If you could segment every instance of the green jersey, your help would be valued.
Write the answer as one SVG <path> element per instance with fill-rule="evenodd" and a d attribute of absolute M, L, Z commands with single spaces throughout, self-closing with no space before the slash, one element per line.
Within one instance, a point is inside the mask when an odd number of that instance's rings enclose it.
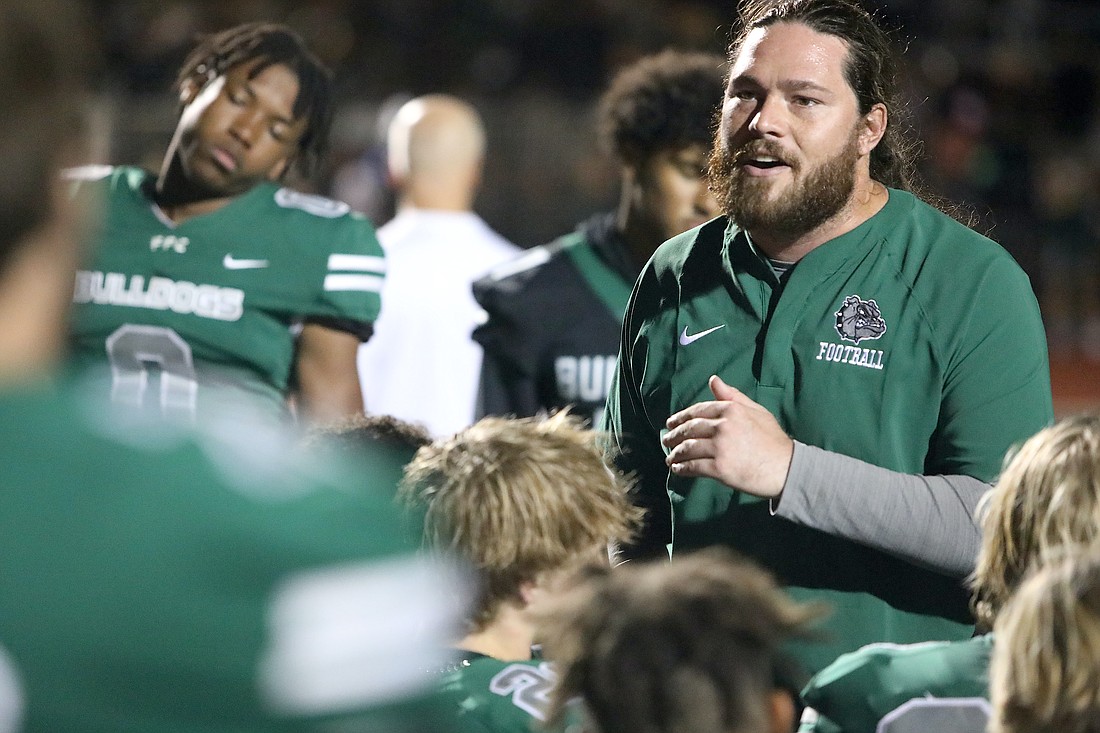
<path fill-rule="evenodd" d="M 714 399 L 706 383 L 713 373 L 769 410 L 794 440 L 905 475 L 961 475 L 987 482 L 996 477 L 1007 450 L 1051 422 L 1053 413 L 1044 333 L 1035 298 L 1024 273 L 1001 247 L 902 191 L 891 190 L 886 207 L 857 228 L 812 250 L 781 281 L 741 230 L 721 217 L 669 241 L 656 252 L 634 288 L 624 327 L 619 368 L 608 402 L 607 427 L 617 447 L 619 467 L 639 477 L 635 495 L 650 516 L 634 555 L 663 553 L 670 542 L 675 552 L 716 543 L 726 543 L 770 569 L 797 598 L 827 601 L 835 610 L 824 630 L 826 642 L 802 649 L 799 655 L 811 674 L 844 653 L 876 641 L 904 643 L 967 638 L 972 632 L 962 580 L 903 561 L 892 554 L 773 515 L 768 504 L 709 480 L 669 475 L 660 439 L 668 416 L 693 404 Z M 906 516 L 907 528 L 931 537 L 941 523 L 931 516 Z M 869 486 L 859 494 L 868 504 L 892 501 Z M 855 487 L 828 487 L 834 493 L 855 491 Z M 962 505 L 946 496 L 947 509 Z"/>
<path fill-rule="evenodd" d="M 843 655 L 812 678 L 801 694 L 810 711 L 803 718 L 801 733 L 875 733 L 881 723 L 908 717 L 943 715 L 942 711 L 967 709 L 980 717 L 989 706 L 982 703 L 962 705 L 966 701 L 988 700 L 988 670 L 993 642 L 992 634 L 954 642 L 930 642 L 910 645 L 872 644 L 855 652 Z M 932 725 L 923 730 L 937 730 Z"/>
<path fill-rule="evenodd" d="M 29 393 L 0 395 L 0 666 L 0 730 L 114 732 L 321 731 L 338 722 L 352 729 L 394 731 L 430 712 L 414 701 L 432 690 L 429 674 L 458 614 L 447 576 L 421 559 L 390 501 L 393 488 L 373 486 L 365 466 L 352 475 L 331 462 L 314 466 L 269 425 L 207 425 L 193 436 L 171 423 L 127 413 L 131 420 L 103 420 L 100 402 Z"/>
<path fill-rule="evenodd" d="M 453 710 L 463 731 L 486 733 L 529 733 L 548 730 L 542 724 L 546 719 L 552 689 L 557 678 L 549 662 L 536 660 L 515 662 L 506 662 L 482 655 L 467 652 L 442 679 L 440 688 L 448 709 Z"/>
<path fill-rule="evenodd" d="M 78 369 L 101 366 L 103 386 L 114 402 L 157 407 L 164 412 L 188 415 L 241 398 L 281 409 L 292 374 L 296 329 L 308 320 L 351 332 L 366 340 L 378 311 L 385 262 L 371 225 L 344 204 L 263 183 L 216 211 L 175 224 L 165 217 L 148 196 L 153 176 L 137 168 L 95 167 L 73 171 L 79 190 L 102 198 L 104 214 L 93 238 L 88 265 L 76 274 L 71 346 Z"/>

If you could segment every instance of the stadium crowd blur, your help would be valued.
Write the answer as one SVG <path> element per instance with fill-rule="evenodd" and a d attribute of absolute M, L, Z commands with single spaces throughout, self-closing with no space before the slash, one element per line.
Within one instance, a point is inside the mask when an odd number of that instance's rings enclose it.
<path fill-rule="evenodd" d="M 582 214 L 611 205 L 616 187 L 612 161 L 598 150 L 592 123 L 595 98 L 617 67 L 668 46 L 721 53 L 726 47 L 733 4 L 716 0 L 337 0 L 92 0 L 99 22 L 92 32 L 107 58 L 100 85 L 101 115 L 110 149 L 102 152 L 105 163 L 144 163 L 154 168 L 173 127 L 175 108 L 165 91 L 180 60 L 196 34 L 255 19 L 281 20 L 296 28 L 336 71 L 339 94 L 331 147 L 314 190 L 345 200 L 380 225 L 393 215 L 392 194 L 387 190 L 382 142 L 390 115 L 412 95 L 446 91 L 471 100 L 485 116 L 491 148 L 477 210 L 501 235 L 529 247 L 569 229 Z M 931 190 L 971 207 L 983 230 L 1007 247 L 1029 274 L 1041 301 L 1053 359 L 1100 361 L 1100 5 L 1092 0 L 880 0 L 873 4 L 898 33 L 912 125 L 924 143 L 923 175 Z"/>

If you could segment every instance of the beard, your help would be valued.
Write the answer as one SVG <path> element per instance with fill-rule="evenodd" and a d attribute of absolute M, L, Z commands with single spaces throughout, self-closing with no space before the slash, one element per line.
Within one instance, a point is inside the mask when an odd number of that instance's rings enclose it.
<path fill-rule="evenodd" d="M 735 162 L 751 155 L 771 155 L 789 165 L 793 174 L 799 173 L 803 165 L 790 159 L 778 145 L 765 141 L 753 141 L 731 152 L 717 136 L 708 160 L 707 172 L 708 184 L 722 210 L 743 230 L 769 230 L 791 235 L 800 235 L 812 230 L 837 214 L 849 201 L 855 188 L 858 151 L 856 134 L 854 130 L 852 137 L 839 153 L 821 163 L 800 180 L 796 179 L 790 189 L 774 200 L 768 199 L 772 184 L 769 179 L 750 176 Z"/>

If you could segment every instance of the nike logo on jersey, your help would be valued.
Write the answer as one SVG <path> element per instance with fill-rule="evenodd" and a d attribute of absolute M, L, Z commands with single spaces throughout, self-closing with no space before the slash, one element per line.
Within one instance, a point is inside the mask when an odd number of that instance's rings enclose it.
<path fill-rule="evenodd" d="M 689 335 L 686 325 L 679 337 L 679 341 L 680 345 L 686 346 L 707 335 L 724 327 L 726 324 L 722 324 L 694 334 Z"/>
<path fill-rule="evenodd" d="M 238 259 L 227 253 L 223 259 L 223 265 L 225 269 L 233 270 L 266 268 L 269 264 L 269 261 L 265 259 Z"/>

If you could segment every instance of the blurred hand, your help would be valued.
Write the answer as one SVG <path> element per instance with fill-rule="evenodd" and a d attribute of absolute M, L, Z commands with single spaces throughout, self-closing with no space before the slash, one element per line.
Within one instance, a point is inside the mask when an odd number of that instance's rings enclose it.
<path fill-rule="evenodd" d="M 671 451 L 665 461 L 675 475 L 688 477 L 706 477 L 718 480 L 730 487 L 756 496 L 770 498 L 778 496 L 784 487 L 793 453 L 793 443 L 769 411 L 717 377 L 711 375 L 708 385 L 715 397 L 714 401 L 700 402 L 672 415 L 666 422 L 668 431 L 661 441 Z"/>

